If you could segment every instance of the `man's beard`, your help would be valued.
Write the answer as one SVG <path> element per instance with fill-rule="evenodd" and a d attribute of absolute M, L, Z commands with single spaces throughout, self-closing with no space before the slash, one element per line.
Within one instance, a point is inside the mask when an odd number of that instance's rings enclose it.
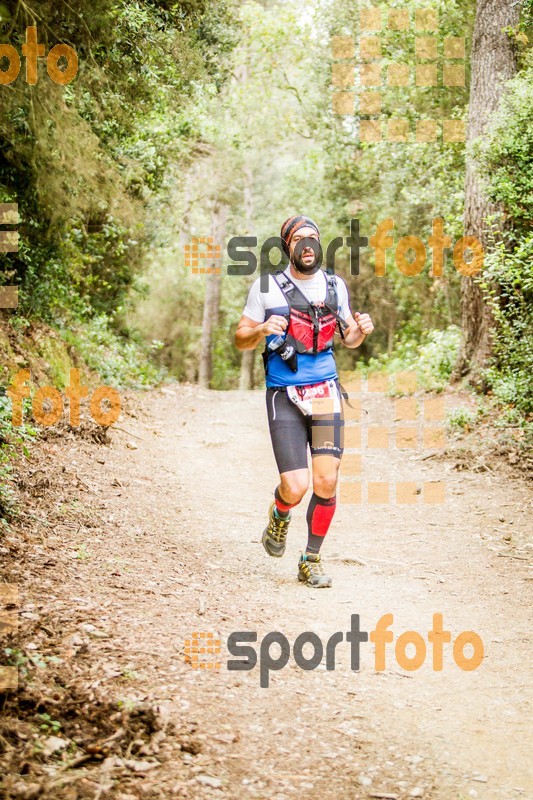
<path fill-rule="evenodd" d="M 307 264 L 303 261 L 303 253 L 298 255 L 294 252 L 292 260 L 294 265 L 297 270 L 302 273 L 307 275 L 316 273 L 320 269 L 320 265 L 317 263 L 319 259 L 318 255 L 313 253 L 314 256 L 313 261 Z"/>

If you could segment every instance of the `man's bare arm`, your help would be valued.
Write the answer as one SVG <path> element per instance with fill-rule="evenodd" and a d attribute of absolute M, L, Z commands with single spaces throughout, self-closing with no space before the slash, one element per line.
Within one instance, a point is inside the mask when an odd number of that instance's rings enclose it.
<path fill-rule="evenodd" d="M 286 330 L 287 322 L 283 316 L 273 315 L 266 321 L 261 323 L 253 320 L 243 315 L 240 320 L 235 335 L 235 345 L 240 350 L 248 350 L 255 349 L 267 335 L 276 334 L 282 334 Z"/>
<path fill-rule="evenodd" d="M 341 342 L 348 348 L 356 348 L 360 346 L 368 334 L 369 334 L 375 329 L 369 315 L 356 312 L 354 316 L 350 315 L 345 319 L 348 327 L 344 332 L 344 337 Z"/>

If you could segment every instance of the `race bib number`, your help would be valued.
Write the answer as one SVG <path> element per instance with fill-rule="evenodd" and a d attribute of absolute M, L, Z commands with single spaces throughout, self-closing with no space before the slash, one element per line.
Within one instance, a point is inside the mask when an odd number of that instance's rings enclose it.
<path fill-rule="evenodd" d="M 316 384 L 303 386 L 291 386 L 287 387 L 287 393 L 290 400 L 307 416 L 316 416 L 327 415 L 335 413 L 340 413 L 341 409 L 339 393 L 335 381 L 332 379 Z"/>

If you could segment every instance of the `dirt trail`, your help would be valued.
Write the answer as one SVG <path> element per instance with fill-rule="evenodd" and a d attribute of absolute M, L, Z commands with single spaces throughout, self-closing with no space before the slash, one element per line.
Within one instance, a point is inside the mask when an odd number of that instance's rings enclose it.
<path fill-rule="evenodd" d="M 99 517 L 94 527 L 56 525 L 40 546 L 40 556 L 60 547 L 71 559 L 61 573 L 50 567 L 43 607 L 63 618 L 65 637 L 87 637 L 94 662 L 102 665 L 95 679 L 126 700 L 155 702 L 169 718 L 193 726 L 200 753 L 182 752 L 167 741 L 161 765 L 117 788 L 101 776 L 94 797 L 266 798 L 270 800 L 386 797 L 499 800 L 533 796 L 531 753 L 530 582 L 527 535 L 533 515 L 526 487 L 492 472 L 454 472 L 452 462 L 421 458 L 425 451 L 383 449 L 364 453 L 364 481 L 446 481 L 446 504 L 424 504 L 340 505 L 323 552 L 335 583 L 332 590 L 314 591 L 297 584 L 295 565 L 305 541 L 305 500 L 294 514 L 285 558 L 269 559 L 258 542 L 277 477 L 267 432 L 263 392 L 208 392 L 180 385 L 143 395 L 136 417 L 127 417 L 108 449 L 76 441 L 67 447 L 47 445 L 59 472 L 82 480 L 79 512 Z M 423 667 L 409 673 L 395 662 L 394 643 L 386 645 L 386 671 L 374 670 L 374 644 L 361 644 L 361 671 L 351 671 L 349 644 L 338 644 L 336 671 L 302 671 L 291 657 L 285 669 L 270 673 L 270 688 L 259 688 L 259 666 L 250 671 L 227 671 L 226 637 L 233 631 L 258 631 L 257 651 L 266 632 L 282 631 L 291 644 L 304 631 L 316 632 L 324 644 L 335 631 L 349 631 L 351 614 L 360 614 L 361 628 L 370 632 L 385 613 L 393 613 L 394 642 L 403 631 L 417 631 L 426 639 L 435 612 L 441 612 L 453 639 L 464 630 L 475 630 L 485 643 L 485 659 L 478 670 L 467 673 L 454 664 L 451 644 L 445 646 L 443 672 L 433 672 L 430 646 Z M 221 669 L 193 669 L 184 656 L 184 644 L 194 631 L 209 632 L 222 641 Z M 371 405 L 367 421 L 378 421 L 391 412 L 392 401 L 384 397 Z"/>

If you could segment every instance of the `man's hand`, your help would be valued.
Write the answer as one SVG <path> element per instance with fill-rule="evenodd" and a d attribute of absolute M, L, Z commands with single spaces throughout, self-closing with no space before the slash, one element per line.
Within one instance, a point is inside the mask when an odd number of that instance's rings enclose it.
<path fill-rule="evenodd" d="M 269 335 L 276 334 L 283 334 L 287 327 L 287 321 L 284 316 L 276 315 L 271 315 L 268 320 L 261 324 L 262 333 L 265 337 Z"/>
<path fill-rule="evenodd" d="M 356 312 L 349 316 L 346 321 L 348 325 L 344 332 L 344 338 L 342 342 L 346 347 L 355 348 L 361 345 L 366 335 L 370 334 L 374 329 L 372 321 L 369 315 Z"/>
<path fill-rule="evenodd" d="M 366 336 L 373 332 L 374 326 L 371 319 L 369 315 L 365 313 L 361 314 L 359 312 L 355 312 L 353 316 L 361 332 Z"/>
<path fill-rule="evenodd" d="M 266 336 L 274 334 L 278 335 L 283 334 L 287 327 L 287 320 L 282 315 L 273 315 L 266 321 L 261 323 L 253 320 L 243 315 L 239 322 L 235 336 L 235 343 L 238 349 L 243 350 L 254 349 Z"/>

